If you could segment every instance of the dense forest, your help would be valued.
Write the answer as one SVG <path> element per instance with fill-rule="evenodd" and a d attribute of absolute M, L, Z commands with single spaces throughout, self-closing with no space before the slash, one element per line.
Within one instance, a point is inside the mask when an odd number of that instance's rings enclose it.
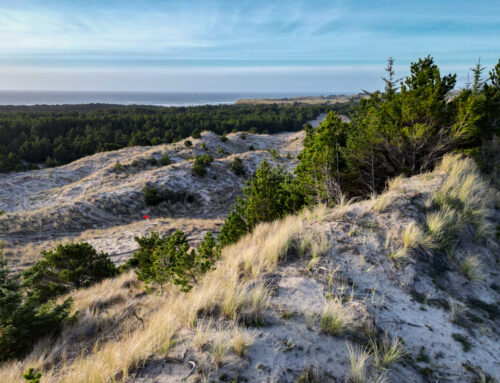
<path fill-rule="evenodd" d="M 261 133 L 274 133 L 282 131 L 295 131 L 301 129 L 306 121 L 313 119 L 320 113 L 335 110 L 339 112 L 347 112 L 352 104 L 324 105 L 309 106 L 305 105 L 286 106 L 270 105 L 230 105 L 179 107 L 129 106 L 91 104 L 89 105 L 29 106 L 0 106 L 0 172 L 20 171 L 32 168 L 37 168 L 36 164 L 45 163 L 48 167 L 64 164 L 94 153 L 137 145 L 154 145 L 174 142 L 190 136 L 196 136 L 206 130 L 221 134 L 237 131 L 249 131 Z"/>

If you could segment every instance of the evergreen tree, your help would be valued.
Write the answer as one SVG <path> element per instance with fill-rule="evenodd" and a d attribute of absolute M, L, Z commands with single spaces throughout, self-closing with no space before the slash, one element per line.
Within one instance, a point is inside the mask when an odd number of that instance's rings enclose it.
<path fill-rule="evenodd" d="M 187 236 L 183 232 L 178 230 L 171 235 L 161 237 L 156 233 L 152 232 L 149 237 L 135 238 L 139 245 L 139 250 L 136 251 L 132 260 L 128 262 L 129 266 L 137 267 L 136 272 L 138 279 L 144 281 L 150 288 L 159 287 L 161 290 L 169 282 L 179 286 L 180 290 L 186 292 L 190 290 L 194 284 L 198 283 L 199 277 L 211 269 L 219 256 L 220 252 L 211 233 L 206 234 L 198 249 L 191 249 L 187 240 Z"/>
<path fill-rule="evenodd" d="M 252 230 L 255 226 L 261 222 L 268 222 L 282 217 L 299 209 L 303 204 L 302 195 L 297 190 L 290 174 L 280 167 L 273 168 L 265 159 L 260 165 L 253 177 L 247 183 L 243 191 L 243 198 L 239 198 L 235 204 L 234 208 L 225 221 L 219 236 L 219 242 L 223 246 L 236 242 L 242 235 Z"/>
<path fill-rule="evenodd" d="M 235 157 L 230 165 L 231 170 L 237 175 L 240 176 L 245 174 L 245 168 L 243 162 L 240 157 Z"/>
<path fill-rule="evenodd" d="M 71 289 L 75 289 L 89 286 L 102 280 L 117 275 L 117 269 L 106 253 L 98 253 L 89 243 L 70 243 L 65 245 L 59 244 L 54 251 L 42 251 L 43 259 L 37 262 L 32 266 L 23 272 L 23 287 L 27 288 L 30 294 L 36 294 L 41 301 L 44 302 L 59 295 L 67 292 Z"/>
<path fill-rule="evenodd" d="M 301 161 L 295 170 L 297 187 L 304 195 L 307 203 L 313 203 L 324 202 L 331 205 L 337 200 L 341 192 L 341 170 L 345 166 L 345 162 L 342 157 L 341 148 L 345 146 L 347 124 L 343 123 L 340 117 L 335 112 L 330 112 L 322 123 L 315 130 L 310 126 L 306 126 L 306 137 L 304 141 L 304 148 L 297 158 Z"/>
<path fill-rule="evenodd" d="M 10 358 L 19 357 L 27 353 L 31 348 L 37 339 L 51 334 L 60 329 L 64 320 L 68 318 L 70 311 L 72 300 L 68 299 L 59 305 L 54 303 L 44 304 L 40 304 L 40 298 L 35 294 L 31 294 L 27 296 L 23 293 L 22 289 L 18 276 L 12 276 L 7 266 L 6 260 L 0 252 L 0 361 L 4 361 Z"/>

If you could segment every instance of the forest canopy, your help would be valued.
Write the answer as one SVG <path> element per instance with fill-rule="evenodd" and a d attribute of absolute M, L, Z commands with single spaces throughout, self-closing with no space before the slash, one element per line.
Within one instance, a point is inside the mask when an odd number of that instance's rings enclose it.
<path fill-rule="evenodd" d="M 317 117 L 320 113 L 334 110 L 341 113 L 350 110 L 351 103 L 332 105 L 301 105 L 289 106 L 267 105 L 211 105 L 187 107 L 128 106 L 95 104 L 84 105 L 28 106 L 0 106 L 0 172 L 19 171 L 37 167 L 38 163 L 53 166 L 61 165 L 98 152 L 118 149 L 129 146 L 142 145 L 155 145 L 179 141 L 191 136 L 197 137 L 203 131 L 208 130 L 221 135 L 233 131 L 249 131 L 257 133 L 275 133 L 283 131 L 296 131 L 302 129 L 304 123 Z"/>

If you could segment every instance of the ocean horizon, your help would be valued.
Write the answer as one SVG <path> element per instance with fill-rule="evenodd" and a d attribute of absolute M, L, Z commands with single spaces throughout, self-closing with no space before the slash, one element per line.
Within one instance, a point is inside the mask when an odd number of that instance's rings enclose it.
<path fill-rule="evenodd" d="M 7 105 L 43 105 L 84 104 L 100 103 L 109 104 L 132 105 L 177 106 L 186 106 L 228 104 L 232 104 L 241 99 L 258 98 L 277 98 L 331 95 L 336 93 L 306 92 L 136 92 L 128 92 L 122 91 L 118 92 L 92 91 L 0 91 L 0 105 L 6 106 Z"/>

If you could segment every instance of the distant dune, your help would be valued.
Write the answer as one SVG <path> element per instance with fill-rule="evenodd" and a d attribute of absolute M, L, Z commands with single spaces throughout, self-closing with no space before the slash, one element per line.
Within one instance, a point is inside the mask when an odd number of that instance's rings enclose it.
<path fill-rule="evenodd" d="M 339 95 L 317 96 L 292 97 L 288 98 L 283 98 L 269 99 L 265 98 L 253 99 L 241 99 L 236 101 L 235 104 L 250 104 L 254 105 L 259 104 L 271 104 L 288 105 L 292 105 L 296 103 L 303 104 L 330 104 L 347 103 L 353 101 L 359 100 L 367 96 L 362 93 L 354 95 Z"/>

